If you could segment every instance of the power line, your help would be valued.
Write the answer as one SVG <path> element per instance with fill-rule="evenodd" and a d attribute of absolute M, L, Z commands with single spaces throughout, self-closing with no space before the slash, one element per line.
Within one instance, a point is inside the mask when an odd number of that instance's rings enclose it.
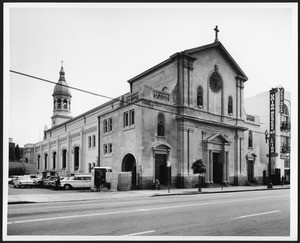
<path fill-rule="evenodd" d="M 82 92 L 94 95 L 95 96 L 97 96 L 115 101 L 121 102 L 133 105 L 140 107 L 154 110 L 162 112 L 167 113 L 174 115 L 179 115 L 179 113 L 177 111 L 176 113 L 171 111 L 162 110 L 160 109 L 142 105 L 142 104 L 133 103 L 115 98 L 110 97 L 105 95 L 103 95 L 85 90 L 78 88 L 72 86 L 66 85 L 52 81 L 34 76 L 30 75 L 20 72 L 12 70 L 10 70 L 10 72 L 24 76 L 35 79 L 40 80 L 44 82 L 50 83 L 55 85 L 59 85 Z M 252 130 L 251 129 L 252 132 L 265 135 L 265 133 Z M 275 133 L 275 136 L 282 137 L 282 135 L 276 135 Z M 235 119 L 230 119 L 229 117 L 230 120 L 235 121 Z M 148 102 L 152 102 L 154 101 L 150 101 Z M 182 116 L 184 117 L 183 113 Z"/>

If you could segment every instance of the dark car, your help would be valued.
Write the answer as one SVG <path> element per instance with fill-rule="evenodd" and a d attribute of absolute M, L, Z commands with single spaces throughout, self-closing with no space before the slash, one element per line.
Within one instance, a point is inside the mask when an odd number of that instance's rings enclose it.
<path fill-rule="evenodd" d="M 51 188 L 54 184 L 55 186 L 55 183 L 58 177 L 56 176 L 51 176 L 49 177 L 45 180 L 44 180 L 43 184 L 44 182 L 44 187 L 49 188 Z"/>
<path fill-rule="evenodd" d="M 38 179 L 35 181 L 35 185 L 38 187 L 44 187 L 45 180 L 46 181 L 51 177 L 49 176 L 45 178 L 42 178 Z"/>

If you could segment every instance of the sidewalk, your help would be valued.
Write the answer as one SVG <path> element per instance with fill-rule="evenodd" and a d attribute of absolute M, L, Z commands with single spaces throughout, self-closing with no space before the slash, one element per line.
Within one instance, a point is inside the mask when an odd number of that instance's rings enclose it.
<path fill-rule="evenodd" d="M 273 190 L 290 189 L 290 185 L 279 186 L 275 186 L 271 189 L 269 189 L 264 185 L 260 186 L 235 186 L 208 188 L 202 188 L 200 193 L 197 188 L 185 188 L 181 189 L 175 188 L 171 188 L 169 192 L 168 189 L 156 190 L 142 190 L 120 191 L 103 191 L 99 192 L 85 191 L 77 191 L 73 193 L 45 194 L 34 194 L 12 195 L 8 195 L 8 204 L 29 203 L 42 203 L 60 202 L 73 201 L 96 200 L 104 200 L 126 198 L 150 197 L 159 196 L 184 195 L 198 194 L 217 193 L 250 191 L 267 190 Z"/>

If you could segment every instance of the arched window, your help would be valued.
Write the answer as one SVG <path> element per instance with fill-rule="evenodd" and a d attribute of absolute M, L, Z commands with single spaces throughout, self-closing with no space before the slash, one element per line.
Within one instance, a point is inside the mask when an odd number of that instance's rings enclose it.
<path fill-rule="evenodd" d="M 57 108 L 61 108 L 61 100 L 60 97 L 57 101 Z"/>
<path fill-rule="evenodd" d="M 45 169 L 47 169 L 47 164 L 48 154 L 46 152 L 44 156 L 46 157 L 44 157 L 45 161 Z"/>
<path fill-rule="evenodd" d="M 197 89 L 197 105 L 198 107 L 202 107 L 203 105 L 203 89 L 200 85 Z"/>
<path fill-rule="evenodd" d="M 288 122 L 289 120 L 289 112 L 288 108 L 286 104 L 283 105 L 282 122 L 283 121 Z"/>
<path fill-rule="evenodd" d="M 77 171 L 79 168 L 79 148 L 77 145 L 74 149 L 74 171 Z"/>
<path fill-rule="evenodd" d="M 38 155 L 37 163 L 38 171 L 40 168 L 40 157 L 42 156 Z"/>
<path fill-rule="evenodd" d="M 221 90 L 222 86 L 222 81 L 220 76 L 217 72 L 213 72 L 210 77 L 209 80 L 209 85 L 211 89 L 214 93 L 216 93 Z"/>
<path fill-rule="evenodd" d="M 157 136 L 164 136 L 165 126 L 164 116 L 161 112 L 158 116 L 157 123 Z"/>
<path fill-rule="evenodd" d="M 56 154 L 57 154 L 54 150 L 53 155 L 53 167 L 55 170 L 56 166 Z"/>
<path fill-rule="evenodd" d="M 231 115 L 233 114 L 233 100 L 231 96 L 229 96 L 228 99 L 228 114 Z"/>
<path fill-rule="evenodd" d="M 62 152 L 62 169 L 65 169 L 66 167 L 67 155 L 67 151 L 65 148 Z"/>
<path fill-rule="evenodd" d="M 253 136 L 252 131 L 249 131 L 248 138 L 248 147 L 251 148 L 253 147 Z"/>
<path fill-rule="evenodd" d="M 64 99 L 63 102 L 63 108 L 66 109 L 67 109 L 67 105 L 68 103 L 67 99 Z"/>

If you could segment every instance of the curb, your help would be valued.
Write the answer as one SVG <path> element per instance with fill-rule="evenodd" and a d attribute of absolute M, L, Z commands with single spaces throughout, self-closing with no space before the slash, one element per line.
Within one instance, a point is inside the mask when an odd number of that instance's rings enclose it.
<path fill-rule="evenodd" d="M 227 190 L 204 192 L 203 191 L 201 192 L 197 191 L 193 192 L 173 193 L 163 194 L 155 194 L 150 196 L 150 197 L 163 196 L 183 195 L 203 194 L 223 193 L 243 192 L 250 191 L 256 191 L 273 190 L 278 190 L 291 189 L 286 187 L 287 188 L 270 188 L 254 189 L 250 189 L 232 190 Z"/>
<path fill-rule="evenodd" d="M 282 188 L 264 188 L 250 189 L 230 190 L 210 191 L 206 192 L 200 191 L 202 192 L 197 191 L 183 192 L 173 193 L 157 194 L 149 195 L 149 197 L 169 196 L 186 195 L 208 194 L 219 193 L 230 193 L 237 192 L 256 191 L 275 190 L 279 190 L 290 189 L 290 187 L 284 187 Z M 115 199 L 119 197 L 117 195 L 116 197 L 108 198 L 103 198 L 83 199 L 78 199 L 62 200 L 64 199 L 57 201 L 46 201 L 48 202 L 43 201 L 39 202 L 35 201 L 13 201 L 7 203 L 10 205 L 15 204 L 19 204 L 38 203 L 42 203 L 61 202 L 80 201 L 95 200 L 104 200 Z M 146 197 L 148 196 L 139 195 L 141 196 L 136 196 L 139 197 Z M 128 196 L 128 198 L 133 198 L 129 196 Z"/>

